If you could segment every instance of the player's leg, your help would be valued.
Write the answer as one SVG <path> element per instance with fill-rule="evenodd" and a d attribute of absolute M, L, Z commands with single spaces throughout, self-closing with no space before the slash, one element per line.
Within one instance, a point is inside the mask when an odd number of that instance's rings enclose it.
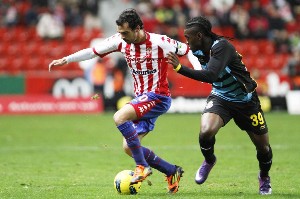
<path fill-rule="evenodd" d="M 149 148 L 143 147 L 142 146 L 143 150 L 144 156 L 149 165 L 162 173 L 166 174 L 166 180 L 168 184 L 169 193 L 175 193 L 178 191 L 180 178 L 181 178 L 184 172 L 182 168 L 182 167 L 172 164 L 163 159 L 157 155 L 151 150 Z M 132 156 L 129 148 L 125 139 L 123 139 L 123 148 L 126 154 L 130 156 Z M 145 134 L 141 135 L 139 135 L 141 141 Z"/>
<path fill-rule="evenodd" d="M 269 143 L 269 138 L 268 133 L 266 133 L 262 135 L 258 135 L 252 132 L 247 131 L 248 134 L 256 148 L 257 152 L 257 157 L 259 164 L 259 168 L 260 170 L 258 175 L 259 185 L 259 193 L 262 195 L 267 195 L 272 193 L 271 183 L 269 173 L 270 170 L 272 165 L 272 158 L 273 156 L 272 149 Z"/>
<path fill-rule="evenodd" d="M 201 127 L 199 137 L 199 143 L 201 151 L 205 159 L 200 167 L 196 172 L 195 181 L 197 184 L 201 184 L 205 182 L 211 170 L 216 162 L 216 157 L 214 153 L 214 146 L 216 141 L 215 136 L 221 127 L 225 125 L 229 122 L 231 118 L 231 114 L 228 110 L 228 107 L 225 101 L 218 98 L 212 95 L 208 97 L 206 106 L 203 112 L 201 119 Z"/>
<path fill-rule="evenodd" d="M 269 173 L 272 163 L 272 150 L 270 146 L 269 139 L 268 129 L 266 121 L 264 117 L 264 114 L 261 108 L 259 100 L 256 94 L 254 92 L 251 102 L 240 106 L 235 106 L 235 110 L 234 119 L 235 122 L 241 129 L 246 131 L 256 148 L 260 171 L 259 172 L 259 193 L 263 195 L 267 194 L 271 194 L 272 191 L 270 181 Z"/>
<path fill-rule="evenodd" d="M 135 171 L 134 178 L 133 178 L 131 183 L 137 183 L 144 180 L 146 177 L 152 174 L 151 168 L 147 162 L 144 157 L 143 150 L 141 146 L 140 140 L 137 132 L 132 121 L 137 119 L 138 118 L 135 110 L 132 105 L 128 104 L 127 104 L 115 113 L 113 118 L 117 127 L 122 134 L 126 142 L 137 165 Z"/>
<path fill-rule="evenodd" d="M 146 96 L 144 95 L 139 98 L 138 97 L 138 101 L 134 101 L 132 102 L 140 119 L 138 121 L 134 121 L 134 125 L 136 130 L 139 136 L 141 140 L 146 134 L 145 132 L 149 132 L 153 130 L 156 121 L 159 116 L 165 113 L 169 109 L 171 102 L 171 98 L 163 96 L 152 94 L 154 93 L 150 93 Z M 176 193 L 178 190 L 180 178 L 181 178 L 183 173 L 183 169 L 179 166 L 174 165 L 166 161 L 160 157 L 151 150 L 145 147 L 141 147 L 143 148 L 144 157 L 150 166 L 165 174 L 167 178 L 168 183 L 169 193 Z M 123 147 L 130 156 L 130 153 L 128 153 L 126 139 L 123 142 Z M 145 107 L 148 107 L 146 111 Z"/>
<path fill-rule="evenodd" d="M 163 173 L 167 175 L 165 176 L 169 176 L 175 173 L 176 171 L 176 166 L 166 161 L 154 153 L 155 152 L 146 147 L 142 146 L 142 148 L 144 156 L 145 159 L 150 166 Z M 123 148 L 126 154 L 127 153 L 131 158 L 132 156 L 132 154 L 130 148 L 128 147 L 126 139 L 123 139 Z M 140 142 L 146 134 L 139 134 Z M 138 123 L 137 125 L 139 125 Z M 144 125 L 145 127 L 145 124 Z"/>
<path fill-rule="evenodd" d="M 124 152 L 129 156 L 132 157 L 132 154 L 130 149 L 127 144 L 126 140 L 123 136 L 123 146 L 122 144 Z M 139 134 L 138 136 L 140 140 L 140 143 L 142 141 L 143 137 L 144 137 L 148 134 L 146 133 L 144 134 Z"/>
<path fill-rule="evenodd" d="M 151 150 L 149 148 L 143 147 L 142 146 L 143 150 L 144 156 L 149 165 L 162 173 L 166 174 L 166 180 L 168 184 L 169 193 L 175 193 L 178 191 L 180 178 L 181 178 L 184 172 L 182 168 L 182 167 L 175 165 L 172 164 L 163 159 L 157 155 Z M 125 139 L 123 139 L 123 148 L 126 154 L 130 156 L 132 156 L 129 148 Z M 145 135 L 147 134 L 143 134 L 139 135 L 139 137 L 141 141 Z"/>
<path fill-rule="evenodd" d="M 201 128 L 199 136 L 199 142 L 201 151 L 205 159 L 200 167 L 196 173 L 195 180 L 196 184 L 201 184 L 205 182 L 211 170 L 215 164 L 216 162 L 216 157 L 214 153 L 215 137 L 215 136 L 220 128 L 224 125 L 222 118 L 218 115 L 214 113 L 205 113 L 202 115 L 201 122 Z"/>

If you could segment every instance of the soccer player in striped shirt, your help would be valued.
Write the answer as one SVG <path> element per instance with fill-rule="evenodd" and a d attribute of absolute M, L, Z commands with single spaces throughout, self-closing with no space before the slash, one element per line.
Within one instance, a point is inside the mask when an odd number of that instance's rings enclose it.
<path fill-rule="evenodd" d="M 272 163 L 272 150 L 269 142 L 268 129 L 260 103 L 259 99 L 255 90 L 257 86 L 256 82 L 252 79 L 242 60 L 242 56 L 236 51 L 235 47 L 222 36 L 216 34 L 211 31 L 212 25 L 206 18 L 200 16 L 192 19 L 187 22 L 184 34 L 193 53 L 198 59 L 202 66 L 203 70 L 194 70 L 188 67 L 181 65 L 176 55 L 171 52 L 168 56 L 168 62 L 173 65 L 174 69 L 179 73 L 187 77 L 200 81 L 212 84 L 212 90 L 203 113 L 201 120 L 201 128 L 199 136 L 199 143 L 201 151 L 205 159 L 196 173 L 195 180 L 197 184 L 201 184 L 205 182 L 211 170 L 216 163 L 216 157 L 214 153 L 215 137 L 220 128 L 226 125 L 232 118 L 239 128 L 246 131 L 256 148 L 260 171 L 258 175 L 259 183 L 259 193 L 263 195 L 271 194 L 272 190 L 270 180 L 269 173 Z"/>
<path fill-rule="evenodd" d="M 141 146 L 140 140 L 149 132 L 153 130 L 156 121 L 159 116 L 167 112 L 171 104 L 171 100 L 167 77 L 168 64 L 166 56 L 169 52 L 173 52 L 180 56 L 187 55 L 194 67 L 201 67 L 198 61 L 189 49 L 188 45 L 172 39 L 164 35 L 150 33 L 144 30 L 142 21 L 134 9 L 127 9 L 121 13 L 119 17 L 116 21 L 118 33 L 106 39 L 99 45 L 93 48 L 89 48 L 81 50 L 75 53 L 57 60 L 53 60 L 49 65 L 49 71 L 55 66 L 61 66 L 71 62 L 77 62 L 90 59 L 97 56 L 102 57 L 113 52 L 120 52 L 124 55 L 134 81 L 134 88 L 135 98 L 115 113 L 113 118 L 118 130 L 123 134 L 123 147 L 126 153 L 134 159 L 136 164 L 134 175 L 132 179 L 131 184 L 137 183 L 142 181 L 148 176 L 152 174 L 151 167 L 156 169 L 165 174 L 167 178 L 169 193 L 177 193 L 180 179 L 184 171 L 181 167 L 170 163 L 157 156 L 153 151 L 145 147 Z"/>

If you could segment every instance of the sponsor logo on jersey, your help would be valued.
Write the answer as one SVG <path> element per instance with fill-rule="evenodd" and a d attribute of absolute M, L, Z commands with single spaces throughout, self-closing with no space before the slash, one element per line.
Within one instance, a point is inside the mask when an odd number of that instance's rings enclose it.
<path fill-rule="evenodd" d="M 149 75 L 153 74 L 157 72 L 157 69 L 149 70 L 139 70 L 131 69 L 132 74 L 139 75 Z"/>
<path fill-rule="evenodd" d="M 137 64 L 138 63 L 145 63 L 143 62 L 150 63 L 156 62 L 158 61 L 157 58 L 151 58 L 151 56 L 149 57 L 146 55 L 145 57 L 141 57 L 141 58 L 131 56 L 125 55 L 125 58 L 128 63 L 132 63 L 133 62 Z"/>

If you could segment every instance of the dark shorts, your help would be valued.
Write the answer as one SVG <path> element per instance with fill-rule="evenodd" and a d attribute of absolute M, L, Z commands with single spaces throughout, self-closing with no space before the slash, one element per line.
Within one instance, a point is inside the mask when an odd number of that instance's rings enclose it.
<path fill-rule="evenodd" d="M 246 103 L 230 102 L 213 95 L 210 95 L 207 99 L 207 103 L 203 113 L 214 113 L 220 116 L 223 120 L 224 126 L 233 118 L 237 126 L 242 130 L 249 131 L 259 135 L 267 133 L 268 129 L 264 114 L 261 108 L 260 102 L 256 93 L 253 93 L 252 100 Z"/>

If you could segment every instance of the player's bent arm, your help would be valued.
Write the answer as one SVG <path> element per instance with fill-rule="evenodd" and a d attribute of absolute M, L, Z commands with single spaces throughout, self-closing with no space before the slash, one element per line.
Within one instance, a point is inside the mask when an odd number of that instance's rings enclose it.
<path fill-rule="evenodd" d="M 168 59 L 168 63 L 172 65 L 175 71 L 185 76 L 195 80 L 204 82 L 208 83 L 212 83 L 217 80 L 219 72 L 219 68 L 214 65 L 213 65 L 206 70 L 195 70 L 190 68 L 186 66 L 181 65 L 177 56 L 175 53 L 170 52 L 167 57 Z"/>
<path fill-rule="evenodd" d="M 61 66 L 71 62 L 77 62 L 84 61 L 90 59 L 91 59 L 97 56 L 94 52 L 92 48 L 86 48 L 88 49 L 84 49 L 77 52 L 68 56 L 57 60 L 53 60 L 49 65 L 49 71 L 51 71 L 51 68 L 54 66 Z"/>
<path fill-rule="evenodd" d="M 182 65 L 178 65 L 175 69 L 180 74 L 195 80 L 204 82 L 208 83 L 212 83 L 218 78 L 216 74 L 212 71 L 208 70 L 194 70 L 186 66 Z"/>

